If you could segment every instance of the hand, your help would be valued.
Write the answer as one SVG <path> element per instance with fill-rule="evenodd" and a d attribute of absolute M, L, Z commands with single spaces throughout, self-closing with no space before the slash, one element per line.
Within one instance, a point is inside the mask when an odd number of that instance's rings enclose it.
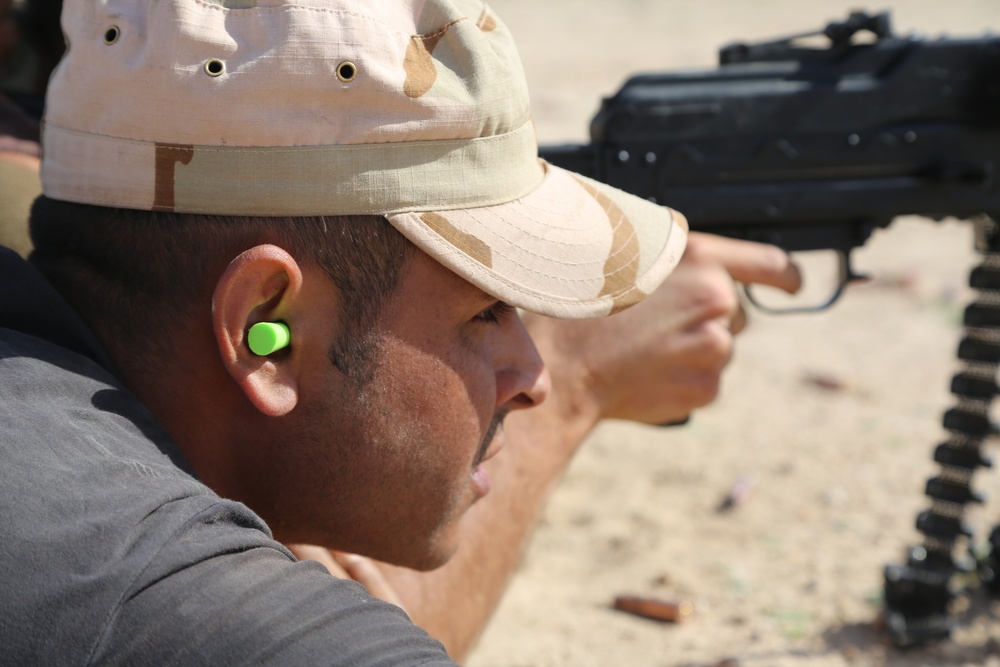
<path fill-rule="evenodd" d="M 561 387 L 568 414 L 590 414 L 593 419 L 616 418 L 655 424 L 684 420 L 692 410 L 710 403 L 718 394 L 721 374 L 732 355 L 733 336 L 744 328 L 747 319 L 735 290 L 734 281 L 765 284 L 793 293 L 801 287 L 800 271 L 785 252 L 772 246 L 691 232 L 687 249 L 677 268 L 658 290 L 641 303 L 612 317 L 590 320 L 554 320 L 535 315 L 525 315 L 525 322 L 534 337 L 553 376 L 553 400 Z"/>
<path fill-rule="evenodd" d="M 319 546 L 300 544 L 287 544 L 286 547 L 300 560 L 312 560 L 320 563 L 335 577 L 343 579 L 352 579 L 365 587 L 372 596 L 400 607 L 406 611 L 401 599 L 376 562 L 366 557 L 332 550 Z"/>

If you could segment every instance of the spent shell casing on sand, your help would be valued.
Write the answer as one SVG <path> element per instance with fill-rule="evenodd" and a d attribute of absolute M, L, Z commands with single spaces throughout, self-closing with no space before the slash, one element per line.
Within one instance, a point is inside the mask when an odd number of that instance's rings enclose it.
<path fill-rule="evenodd" d="M 621 595 L 616 597 L 613 606 L 617 610 L 651 619 L 667 622 L 679 622 L 692 615 L 694 610 L 693 605 L 690 601 L 684 601 L 674 602 L 645 597 Z"/>

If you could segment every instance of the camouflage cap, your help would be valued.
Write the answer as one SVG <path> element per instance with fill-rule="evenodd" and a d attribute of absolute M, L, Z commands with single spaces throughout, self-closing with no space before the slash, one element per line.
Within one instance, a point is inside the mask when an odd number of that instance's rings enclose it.
<path fill-rule="evenodd" d="M 662 281 L 679 260 L 686 241 L 686 221 L 677 213 L 539 161 L 525 79 L 511 34 L 480 0 L 418 0 L 386 2 L 351 0 L 66 0 L 62 22 L 70 49 L 50 82 L 43 135 L 42 189 L 50 198 L 113 207 L 227 215 L 294 216 L 380 214 L 425 252 L 491 295 L 527 310 L 563 317 L 607 315 L 639 301 Z"/>

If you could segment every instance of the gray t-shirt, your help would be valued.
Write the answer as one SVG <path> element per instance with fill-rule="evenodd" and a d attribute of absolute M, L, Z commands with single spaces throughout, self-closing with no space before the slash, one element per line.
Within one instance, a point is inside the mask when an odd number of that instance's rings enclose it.
<path fill-rule="evenodd" d="M 399 608 L 372 598 L 357 583 L 335 579 L 316 563 L 300 562 L 272 538 L 266 524 L 242 504 L 220 498 L 196 479 L 176 446 L 148 412 L 109 371 L 110 363 L 86 327 L 39 273 L 10 251 L 0 249 L 0 472 L 0 665 L 260 665 L 452 665 L 441 645 L 412 624 Z"/>

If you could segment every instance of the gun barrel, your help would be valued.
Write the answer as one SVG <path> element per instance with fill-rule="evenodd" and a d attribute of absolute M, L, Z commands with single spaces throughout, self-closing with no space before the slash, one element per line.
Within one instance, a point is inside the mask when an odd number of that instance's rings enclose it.
<path fill-rule="evenodd" d="M 718 69 L 641 75 L 629 79 L 615 95 L 605 100 L 591 125 L 591 144 L 541 148 L 546 160 L 684 212 L 693 229 L 777 243 L 789 250 L 831 249 L 848 250 L 863 244 L 872 230 L 903 214 L 967 217 L 1000 213 L 1000 182 L 996 174 L 1000 151 L 1000 42 L 999 38 L 919 40 L 885 35 L 872 44 L 836 44 L 825 57 L 805 57 L 803 48 L 771 44 L 761 59 L 722 64 Z"/>

